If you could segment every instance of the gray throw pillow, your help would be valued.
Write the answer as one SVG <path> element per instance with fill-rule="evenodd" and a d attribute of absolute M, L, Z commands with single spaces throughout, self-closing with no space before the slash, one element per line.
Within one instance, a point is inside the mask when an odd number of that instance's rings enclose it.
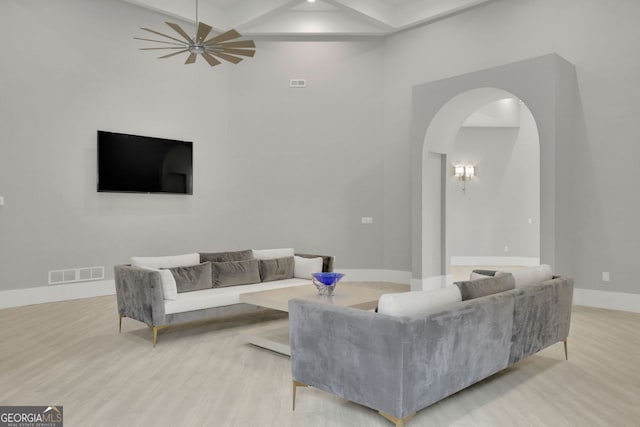
<path fill-rule="evenodd" d="M 205 262 L 198 265 L 181 267 L 176 267 L 167 269 L 172 273 L 175 280 L 178 293 L 207 289 L 212 288 L 211 265 L 209 262 Z"/>
<path fill-rule="evenodd" d="M 512 274 L 507 274 L 497 277 L 490 277 L 482 279 L 456 282 L 454 283 L 460 290 L 463 301 L 489 295 L 513 289 L 515 288 L 515 281 Z"/>
<path fill-rule="evenodd" d="M 264 282 L 294 278 L 294 257 L 286 257 L 284 258 L 279 258 L 263 260 L 260 260 L 260 278 L 262 282 Z"/>
<path fill-rule="evenodd" d="M 246 250 L 228 252 L 206 253 L 200 253 L 200 262 L 224 262 L 241 261 L 253 259 L 253 254 L 251 248 Z"/>
<path fill-rule="evenodd" d="M 249 260 L 222 262 L 212 262 L 211 264 L 213 283 L 213 288 L 258 283 L 260 282 L 259 265 L 258 260 L 251 259 Z"/>
<path fill-rule="evenodd" d="M 496 275 L 497 270 L 489 270 L 479 269 L 475 269 L 471 272 L 481 275 L 486 276 L 490 276 L 492 277 Z"/>

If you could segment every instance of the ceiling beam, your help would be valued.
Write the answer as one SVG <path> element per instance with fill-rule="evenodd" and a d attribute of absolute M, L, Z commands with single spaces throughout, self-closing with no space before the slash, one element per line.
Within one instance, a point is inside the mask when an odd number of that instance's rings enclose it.
<path fill-rule="evenodd" d="M 296 5 L 304 2 L 306 0 L 245 0 L 247 1 L 238 2 L 228 11 L 230 27 L 241 31 L 246 28 L 253 26 L 269 19 L 274 16 L 286 11 Z"/>
<path fill-rule="evenodd" d="M 300 13 L 295 6 L 306 3 L 306 0 L 252 0 L 234 1 L 231 6 L 221 8 L 212 1 L 199 0 L 199 19 L 213 27 L 217 33 L 233 28 L 245 33 L 270 34 L 331 34 L 333 30 L 337 34 L 348 34 L 346 19 L 331 18 L 337 21 L 333 24 L 319 15 L 321 11 Z M 363 34 L 378 35 L 389 34 L 443 18 L 494 0 L 431 0 L 411 1 L 396 7 L 384 0 L 323 0 L 321 1 L 341 12 L 352 20 L 354 24 L 353 34 Z M 168 16 L 191 23 L 195 22 L 195 0 L 120 0 Z M 324 29 L 320 31 L 307 31 L 312 26 Z M 294 15 L 302 21 L 296 24 L 293 20 Z M 283 26 L 279 31 L 276 24 Z M 317 14 L 317 18 L 311 18 Z"/>
<path fill-rule="evenodd" d="M 325 2 L 334 6 L 348 13 L 369 21 L 373 24 L 388 31 L 393 29 L 393 19 L 394 8 L 379 0 L 324 0 Z"/>
<path fill-rule="evenodd" d="M 155 0 L 121 0 L 121 1 L 138 6 L 142 8 L 156 12 L 166 16 L 175 18 L 186 22 L 195 23 L 195 1 Z M 226 31 L 229 27 L 227 13 L 209 2 L 200 1 L 198 9 L 199 20 L 213 27 L 216 32 Z"/>
<path fill-rule="evenodd" d="M 268 20 L 243 29 L 242 33 L 247 36 L 296 36 L 300 35 L 309 36 L 384 36 L 389 32 L 360 18 L 355 18 L 349 14 L 337 10 L 310 13 L 303 11 L 287 11 Z"/>
<path fill-rule="evenodd" d="M 419 25 L 461 12 L 461 11 L 495 0 L 431 0 L 433 1 L 410 2 L 401 7 L 397 10 L 393 21 L 396 31 L 402 30 Z"/>

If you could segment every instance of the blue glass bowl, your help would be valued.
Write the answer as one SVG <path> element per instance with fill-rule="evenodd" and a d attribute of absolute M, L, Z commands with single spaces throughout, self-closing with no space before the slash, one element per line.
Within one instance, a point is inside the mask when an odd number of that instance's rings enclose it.
<path fill-rule="evenodd" d="M 331 272 L 321 272 L 317 273 L 312 273 L 312 281 L 314 285 L 318 291 L 319 295 L 324 295 L 329 296 L 333 295 L 334 290 L 337 283 L 344 275 L 343 273 Z"/>

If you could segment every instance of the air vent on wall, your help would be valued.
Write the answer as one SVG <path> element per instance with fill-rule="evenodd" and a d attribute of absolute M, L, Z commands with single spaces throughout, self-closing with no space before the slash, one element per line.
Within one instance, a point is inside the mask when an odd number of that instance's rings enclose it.
<path fill-rule="evenodd" d="M 50 285 L 79 282 L 87 281 L 102 280 L 104 279 L 104 266 L 99 266 L 97 267 L 89 267 L 49 271 L 48 276 L 48 282 Z"/>
<path fill-rule="evenodd" d="M 290 88 L 306 88 L 306 80 L 304 79 L 290 79 Z"/>

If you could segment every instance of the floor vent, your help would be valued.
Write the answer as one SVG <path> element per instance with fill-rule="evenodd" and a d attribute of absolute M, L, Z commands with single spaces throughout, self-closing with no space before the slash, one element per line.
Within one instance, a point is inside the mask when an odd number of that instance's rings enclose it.
<path fill-rule="evenodd" d="M 48 283 L 50 284 L 59 284 L 79 282 L 99 280 L 104 280 L 104 266 L 99 266 L 97 267 L 88 267 L 49 271 L 48 276 L 49 276 Z"/>

